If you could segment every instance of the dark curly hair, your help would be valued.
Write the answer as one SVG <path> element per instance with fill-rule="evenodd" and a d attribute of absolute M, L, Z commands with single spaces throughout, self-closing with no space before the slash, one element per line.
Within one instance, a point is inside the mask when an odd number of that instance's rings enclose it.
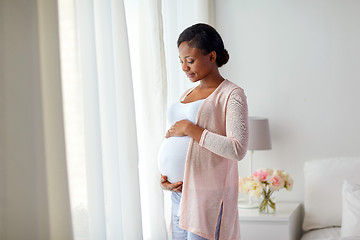
<path fill-rule="evenodd" d="M 227 63 L 229 59 L 228 51 L 224 47 L 224 45 L 221 37 L 215 29 L 209 25 L 203 23 L 199 23 L 191 26 L 185 29 L 179 36 L 177 43 L 178 48 L 182 42 L 188 42 L 188 45 L 193 48 L 197 48 L 203 51 L 204 54 L 208 54 L 213 51 L 217 52 L 216 53 L 216 62 L 218 67 L 220 67 Z"/>

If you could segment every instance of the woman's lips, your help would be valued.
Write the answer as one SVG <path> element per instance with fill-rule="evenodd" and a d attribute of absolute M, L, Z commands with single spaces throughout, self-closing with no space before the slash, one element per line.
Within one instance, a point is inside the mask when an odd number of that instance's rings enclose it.
<path fill-rule="evenodd" d="M 195 76 L 195 74 L 193 73 L 188 73 L 186 74 L 188 78 L 191 78 Z"/>

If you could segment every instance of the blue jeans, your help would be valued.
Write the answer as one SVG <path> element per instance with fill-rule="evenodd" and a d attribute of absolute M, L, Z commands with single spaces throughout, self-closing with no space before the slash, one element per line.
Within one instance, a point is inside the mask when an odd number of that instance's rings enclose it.
<path fill-rule="evenodd" d="M 181 198 L 181 193 L 172 192 L 172 213 L 171 217 L 172 235 L 172 240 L 207 240 L 207 239 L 190 232 L 187 231 L 179 227 L 179 209 Z M 219 234 L 221 222 L 222 210 L 223 206 L 221 206 L 221 207 L 217 223 L 215 234 L 215 240 L 219 240 Z"/>

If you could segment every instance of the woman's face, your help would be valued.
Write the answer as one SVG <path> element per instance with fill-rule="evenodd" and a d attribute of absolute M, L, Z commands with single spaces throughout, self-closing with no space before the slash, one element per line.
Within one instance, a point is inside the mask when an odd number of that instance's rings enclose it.
<path fill-rule="evenodd" d="M 188 42 L 182 42 L 179 47 L 179 56 L 180 62 L 182 66 L 182 70 L 186 73 L 187 77 L 193 82 L 196 82 L 205 78 L 211 73 L 216 65 L 215 61 L 216 57 L 216 53 L 214 51 L 208 54 L 204 55 L 201 49 L 189 47 Z"/>

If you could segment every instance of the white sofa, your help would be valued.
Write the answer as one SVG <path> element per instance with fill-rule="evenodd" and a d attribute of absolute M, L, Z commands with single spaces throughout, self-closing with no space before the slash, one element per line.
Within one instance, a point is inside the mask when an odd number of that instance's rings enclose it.
<path fill-rule="evenodd" d="M 305 185 L 304 208 L 305 213 L 304 217 L 303 226 L 304 233 L 301 240 L 360 240 L 360 158 L 344 158 L 333 158 L 310 161 L 305 163 L 304 168 Z"/>

